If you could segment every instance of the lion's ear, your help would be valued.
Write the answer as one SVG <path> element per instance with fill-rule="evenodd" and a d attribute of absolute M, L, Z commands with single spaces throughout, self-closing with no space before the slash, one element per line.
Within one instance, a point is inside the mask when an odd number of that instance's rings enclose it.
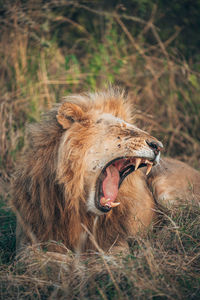
<path fill-rule="evenodd" d="M 57 118 L 58 123 L 61 125 L 62 125 L 63 129 L 66 129 L 70 127 L 73 122 L 80 122 L 84 120 L 85 120 L 85 114 L 81 107 L 75 104 L 66 102 L 62 104 L 58 111 Z"/>

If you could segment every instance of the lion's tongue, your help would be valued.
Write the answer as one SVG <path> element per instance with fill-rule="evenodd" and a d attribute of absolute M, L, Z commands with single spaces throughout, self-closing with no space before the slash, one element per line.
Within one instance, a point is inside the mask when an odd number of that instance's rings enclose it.
<path fill-rule="evenodd" d="M 107 199 L 109 198 L 112 202 L 116 199 L 118 191 L 119 182 L 120 178 L 118 169 L 115 166 L 111 165 L 108 168 L 107 166 L 106 173 L 107 173 L 106 177 L 103 182 L 102 188 L 103 188 L 104 197 Z"/>

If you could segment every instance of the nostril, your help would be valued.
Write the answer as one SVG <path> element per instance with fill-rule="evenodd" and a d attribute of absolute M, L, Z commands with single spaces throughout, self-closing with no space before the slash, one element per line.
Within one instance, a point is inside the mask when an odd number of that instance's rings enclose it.
<path fill-rule="evenodd" d="M 158 152 L 162 150 L 163 146 L 161 142 L 154 140 L 146 140 L 146 142 L 153 151 L 154 149 L 154 152 Z"/>
<path fill-rule="evenodd" d="M 150 148 L 157 150 L 158 149 L 158 145 L 154 142 L 148 142 L 147 140 L 147 144 L 148 144 Z"/>

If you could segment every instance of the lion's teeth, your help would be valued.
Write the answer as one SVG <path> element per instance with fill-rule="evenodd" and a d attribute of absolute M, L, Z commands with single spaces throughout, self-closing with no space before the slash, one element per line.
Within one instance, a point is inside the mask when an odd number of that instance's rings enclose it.
<path fill-rule="evenodd" d="M 152 168 L 152 164 L 148 164 L 147 167 L 146 175 L 148 175 L 150 172 Z"/>
<path fill-rule="evenodd" d="M 105 199 L 106 201 L 105 197 L 102 197 L 100 201 L 102 205 L 105 204 Z"/>
<path fill-rule="evenodd" d="M 145 164 L 149 165 L 147 164 L 153 165 L 153 162 L 150 161 L 146 159 L 145 162 Z"/>
<path fill-rule="evenodd" d="M 117 206 L 121 204 L 118 202 L 111 202 L 110 205 L 112 207 L 116 207 Z"/>
<path fill-rule="evenodd" d="M 107 203 L 111 200 L 110 199 L 111 198 L 106 199 L 106 203 Z"/>
<path fill-rule="evenodd" d="M 101 201 L 102 206 L 103 205 L 109 202 L 110 201 L 109 197 L 107 200 L 105 197 L 102 197 L 100 203 Z"/>
<path fill-rule="evenodd" d="M 140 158 L 136 158 L 135 161 L 135 172 L 137 170 L 140 164 L 142 159 Z"/>

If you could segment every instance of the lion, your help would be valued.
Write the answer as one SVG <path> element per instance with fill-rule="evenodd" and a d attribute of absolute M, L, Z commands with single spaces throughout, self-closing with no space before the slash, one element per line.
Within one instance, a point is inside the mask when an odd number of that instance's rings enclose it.
<path fill-rule="evenodd" d="M 64 244 L 69 250 L 84 252 L 95 250 L 96 245 L 101 249 L 108 252 L 116 248 L 124 249 L 127 245 L 127 238 L 139 235 L 145 235 L 157 219 L 157 208 L 159 203 L 167 207 L 179 204 L 180 199 L 199 202 L 200 198 L 200 173 L 184 163 L 168 158 L 160 159 L 160 154 L 163 148 L 162 142 L 134 125 L 131 100 L 117 89 L 109 89 L 108 91 L 68 96 L 47 113 L 40 122 L 29 126 L 26 149 L 15 175 L 13 190 L 12 206 L 17 216 L 17 250 L 24 249 L 27 245 L 52 241 L 57 241 L 56 251 L 60 252 L 59 243 Z"/>

